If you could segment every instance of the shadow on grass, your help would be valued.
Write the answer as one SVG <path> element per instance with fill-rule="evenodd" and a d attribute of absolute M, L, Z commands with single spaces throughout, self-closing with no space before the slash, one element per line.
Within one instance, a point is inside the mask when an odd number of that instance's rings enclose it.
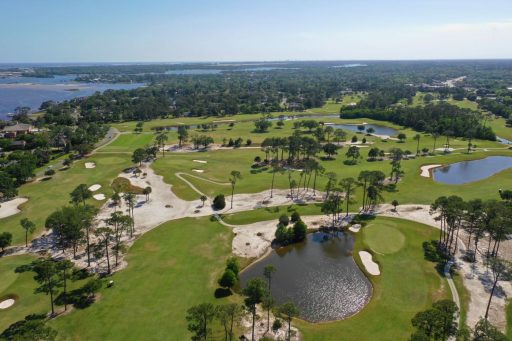
<path fill-rule="evenodd" d="M 448 257 L 442 252 L 438 246 L 439 245 L 437 240 L 432 240 L 430 241 L 425 241 L 422 245 L 424 253 L 424 259 L 430 262 L 436 263 L 435 268 L 439 275 L 445 277 L 444 273 L 444 269 L 447 261 L 448 261 Z"/>
<path fill-rule="evenodd" d="M 230 289 L 222 288 L 217 288 L 214 293 L 214 297 L 218 299 L 227 297 L 232 295 L 232 291 Z"/>

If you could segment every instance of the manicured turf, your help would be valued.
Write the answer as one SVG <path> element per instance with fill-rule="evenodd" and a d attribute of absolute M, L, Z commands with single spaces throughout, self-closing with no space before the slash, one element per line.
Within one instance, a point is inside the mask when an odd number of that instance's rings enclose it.
<path fill-rule="evenodd" d="M 31 183 L 21 186 L 19 190 L 19 196 L 30 198 L 27 202 L 21 206 L 22 212 L 0 220 L 0 232 L 8 231 L 13 234 L 13 245 L 20 244 L 25 242 L 25 235 L 19 223 L 21 219 L 27 217 L 35 223 L 37 228 L 32 237 L 39 235 L 44 229 L 44 223 L 48 215 L 58 208 L 68 204 L 70 199 L 69 194 L 79 184 L 84 183 L 88 185 L 98 184 L 103 185 L 101 189 L 94 193 L 104 193 L 108 198 L 112 193 L 109 184 L 123 169 L 131 165 L 129 158 L 125 155 L 101 154 L 97 154 L 89 158 L 75 162 L 70 169 L 63 171 L 57 171 L 51 180 Z M 96 162 L 96 168 L 88 169 L 84 167 L 84 162 Z M 102 202 L 91 199 L 88 202 L 92 205 L 100 206 Z"/>
<path fill-rule="evenodd" d="M 51 325 L 59 330 L 59 338 L 64 340 L 190 340 L 185 321 L 186 310 L 193 305 L 205 302 L 222 303 L 237 298 L 217 299 L 213 296 L 217 286 L 217 280 L 224 267 L 225 261 L 230 254 L 232 233 L 229 229 L 206 218 L 189 218 L 166 223 L 141 237 L 127 253 L 128 268 L 112 276 L 116 285 L 112 288 L 104 288 L 101 292 L 101 300 L 86 309 L 75 312 L 52 321 Z"/>
<path fill-rule="evenodd" d="M 0 310 L 0 332 L 7 328 L 11 324 L 22 319 L 27 315 L 34 313 L 47 313 L 50 309 L 50 300 L 43 294 L 34 294 L 34 290 L 38 285 L 33 279 L 34 274 L 29 272 L 23 273 L 15 273 L 14 270 L 16 267 L 30 263 L 36 257 L 25 255 L 21 256 L 12 256 L 0 258 L 0 300 L 7 295 L 17 295 L 16 303 L 11 307 L 5 310 Z"/>
<path fill-rule="evenodd" d="M 100 152 L 110 152 L 108 153 L 116 152 L 121 153 L 125 152 L 132 153 L 135 149 L 144 147 L 147 145 L 152 145 L 155 137 L 155 133 L 143 133 L 139 134 L 133 133 L 128 134 L 122 134 L 117 137 L 114 141 L 103 148 L 100 149 Z"/>
<path fill-rule="evenodd" d="M 369 233 L 365 233 L 365 242 L 369 248 L 379 254 L 385 254 L 385 255 L 394 253 L 402 249 L 405 242 L 405 236 L 397 229 L 394 221 L 379 220 L 377 223 L 371 223 L 366 226 L 365 231 Z"/>
<path fill-rule="evenodd" d="M 66 340 L 101 339 L 117 340 L 132 339 L 155 339 L 185 340 L 190 337 L 186 329 L 185 313 L 189 306 L 203 302 L 222 303 L 227 299 L 215 299 L 213 293 L 217 286 L 216 281 L 231 250 L 232 233 L 226 228 L 206 218 L 188 218 L 164 224 L 141 237 L 127 253 L 128 268 L 112 276 L 116 286 L 111 289 L 101 289 L 101 299 L 90 307 L 53 320 L 50 324 L 59 330 L 59 337 Z M 383 275 L 372 280 L 374 285 L 374 298 L 362 312 L 344 321 L 316 325 L 300 321 L 299 325 L 307 340 L 334 340 L 347 339 L 356 334 L 360 340 L 374 340 L 378 332 L 382 340 L 403 339 L 411 332 L 410 319 L 414 314 L 430 305 L 432 300 L 448 297 L 447 287 L 434 269 L 434 264 L 423 261 L 421 242 L 435 237 L 436 231 L 420 224 L 388 218 L 378 218 L 358 236 L 357 249 L 365 248 L 365 241 L 378 229 L 380 224 L 396 229 L 405 236 L 406 242 L 398 252 L 383 256 L 377 255 L 376 260 L 381 264 Z M 236 295 L 228 300 L 240 300 Z"/>
<path fill-rule="evenodd" d="M 373 239 L 381 223 L 388 227 L 392 227 L 404 235 L 406 240 L 399 252 L 383 255 L 374 255 L 374 259 L 379 263 L 382 273 L 380 277 L 370 277 L 374 287 L 374 291 L 372 299 L 365 309 L 356 315 L 343 321 L 321 324 L 312 324 L 305 322 L 298 323 L 298 328 L 303 332 L 305 340 L 407 340 L 413 330 L 410 320 L 416 313 L 429 307 L 433 301 L 446 298 L 451 298 L 447 284 L 438 274 L 435 269 L 435 265 L 424 260 L 421 245 L 423 241 L 435 238 L 437 231 L 421 224 L 389 218 L 378 218 L 367 228 L 363 228 L 361 235 L 357 235 L 356 249 L 366 248 L 366 242 Z M 382 240 L 383 245 L 390 240 Z"/>

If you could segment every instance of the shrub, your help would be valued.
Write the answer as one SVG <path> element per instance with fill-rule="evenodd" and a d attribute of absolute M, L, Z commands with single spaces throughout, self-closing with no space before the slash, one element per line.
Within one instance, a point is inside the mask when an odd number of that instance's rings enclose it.
<path fill-rule="evenodd" d="M 55 170 L 51 169 L 49 169 L 45 171 L 44 175 L 49 176 L 53 176 L 55 174 Z"/>
<path fill-rule="evenodd" d="M 291 220 L 289 220 L 293 223 L 294 223 L 300 220 L 301 219 L 300 214 L 296 211 L 294 211 L 291 215 Z"/>
<path fill-rule="evenodd" d="M 230 269 L 226 269 L 222 276 L 221 277 L 218 282 L 219 286 L 220 286 L 224 288 L 231 288 L 235 286 L 237 281 L 237 278 L 235 274 Z"/>
<path fill-rule="evenodd" d="M 252 140 L 251 139 L 247 139 L 246 141 L 246 145 L 249 146 L 252 144 Z"/>
<path fill-rule="evenodd" d="M 240 270 L 240 266 L 238 261 L 237 258 L 233 257 L 230 257 L 226 262 L 226 270 L 229 270 L 233 272 L 237 278 Z"/>
<path fill-rule="evenodd" d="M 283 226 L 287 226 L 289 223 L 289 219 L 288 215 L 284 214 L 279 217 L 279 223 L 285 225 Z"/>
<path fill-rule="evenodd" d="M 272 325 L 272 329 L 275 334 L 282 326 L 282 323 L 280 319 L 275 319 Z"/>
<path fill-rule="evenodd" d="M 305 239 L 307 232 L 307 225 L 301 220 L 300 220 L 296 222 L 293 227 L 293 236 L 295 241 L 301 241 Z"/>
<path fill-rule="evenodd" d="M 225 196 L 222 194 L 220 194 L 216 196 L 213 201 L 213 208 L 216 210 L 221 210 L 225 208 L 226 204 L 225 200 Z"/>

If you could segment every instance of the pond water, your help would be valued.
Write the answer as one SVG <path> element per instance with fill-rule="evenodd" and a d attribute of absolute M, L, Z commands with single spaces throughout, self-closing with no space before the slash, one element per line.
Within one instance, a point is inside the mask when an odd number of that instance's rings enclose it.
<path fill-rule="evenodd" d="M 506 139 L 498 136 L 496 138 L 498 142 L 502 143 L 503 144 L 512 144 L 512 141 Z"/>
<path fill-rule="evenodd" d="M 118 90 L 121 89 L 132 89 L 145 85 L 141 83 L 91 83 L 77 82 L 73 81 L 75 75 L 68 75 L 64 76 L 56 76 L 52 78 L 10 77 L 0 78 L 0 119 L 7 119 L 7 114 L 13 112 L 16 107 L 21 106 L 27 106 L 37 111 L 42 102 L 49 100 L 60 101 L 68 100 L 78 97 L 89 96 L 98 91 L 102 92 L 108 89 Z"/>
<path fill-rule="evenodd" d="M 465 161 L 456 163 L 442 167 L 433 170 L 433 179 L 436 181 L 447 184 L 463 184 L 480 180 L 487 178 L 495 174 L 512 167 L 512 157 L 500 156 L 491 156 L 486 158 L 477 160 Z"/>
<path fill-rule="evenodd" d="M 397 134 L 397 130 L 392 128 L 379 125 L 371 124 L 366 124 L 365 126 L 364 124 L 365 130 L 365 131 L 370 128 L 374 128 L 374 134 L 381 135 L 393 136 Z M 350 130 L 348 131 L 358 132 L 358 126 L 360 125 L 352 124 L 333 124 L 335 125 L 330 125 L 334 127 L 333 128 L 337 129 Z"/>
<path fill-rule="evenodd" d="M 263 277 L 263 268 L 270 264 L 278 270 L 273 274 L 271 292 L 278 305 L 291 300 L 298 306 L 301 318 L 313 322 L 329 321 L 342 319 L 357 313 L 369 302 L 372 292 L 372 285 L 356 264 L 351 254 L 354 241 L 353 236 L 340 233 L 336 236 L 328 238 L 326 234 L 318 232 L 308 235 L 306 241 L 272 251 L 270 254 L 241 273 L 241 286 L 244 287 L 248 280 L 255 277 Z"/>

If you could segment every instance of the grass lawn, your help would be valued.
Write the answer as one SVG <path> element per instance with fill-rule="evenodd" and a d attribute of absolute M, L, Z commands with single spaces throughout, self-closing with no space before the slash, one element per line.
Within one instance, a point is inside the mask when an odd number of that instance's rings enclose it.
<path fill-rule="evenodd" d="M 216 222 L 212 222 L 207 218 L 188 218 L 166 223 L 141 237 L 127 253 L 128 268 L 112 276 L 116 285 L 111 289 L 101 289 L 101 299 L 90 307 L 53 320 L 50 324 L 59 331 L 59 338 L 69 340 L 99 339 L 118 340 L 154 339 L 185 340 L 189 338 L 185 318 L 186 310 L 192 305 L 204 302 L 220 303 L 230 300 L 240 300 L 236 295 L 226 299 L 215 299 L 213 293 L 217 286 L 215 281 L 222 271 L 225 260 L 231 253 L 231 231 Z M 374 340 L 377 334 L 383 340 L 404 339 L 411 332 L 410 319 L 415 313 L 428 307 L 433 300 L 449 297 L 448 287 L 434 269 L 434 264 L 423 260 L 422 242 L 434 238 L 438 231 L 416 223 L 389 218 L 377 218 L 357 236 L 357 249 L 367 248 L 367 241 L 372 239 L 381 226 L 386 226 L 387 232 L 394 230 L 405 237 L 405 241 L 401 248 L 393 253 L 377 256 L 376 260 L 380 263 L 384 275 L 372 279 L 374 287 L 374 298 L 362 312 L 347 320 L 324 324 L 298 323 L 307 340 L 333 340 L 348 339 L 356 334 L 360 340 Z M 260 218 L 253 214 L 252 219 Z M 385 242 L 395 243 L 389 239 Z"/>
<path fill-rule="evenodd" d="M 63 171 L 57 171 L 51 180 L 31 183 L 24 185 L 19 188 L 19 196 L 30 198 L 27 202 L 21 206 L 22 212 L 0 220 L 0 232 L 8 231 L 13 234 L 13 245 L 18 244 L 24 244 L 25 240 L 24 232 L 19 223 L 21 219 L 27 217 L 35 223 L 37 228 L 32 237 L 39 235 L 44 229 L 44 223 L 48 215 L 62 206 L 69 204 L 70 199 L 69 194 L 79 184 L 84 183 L 88 185 L 98 184 L 103 185 L 101 189 L 94 193 L 103 193 L 108 197 L 113 193 L 109 186 L 111 181 L 125 168 L 131 165 L 129 159 L 126 155 L 100 154 L 96 154 L 86 159 L 75 162 L 70 169 Z M 96 168 L 90 169 L 85 169 L 84 162 L 96 162 Z M 103 201 L 97 201 L 90 198 L 89 203 L 99 207 Z"/>
<path fill-rule="evenodd" d="M 512 141 L 512 127 L 507 127 L 505 123 L 507 121 L 503 118 L 495 118 L 489 123 L 492 128 L 496 134 L 498 136 L 506 139 L 510 141 Z"/>
<path fill-rule="evenodd" d="M 198 194 L 190 189 L 188 185 L 175 176 L 176 171 L 191 174 L 183 176 L 203 192 L 210 196 L 222 193 L 229 196 L 232 188 L 228 183 L 229 172 L 234 169 L 241 172 L 243 178 L 236 183 L 235 193 L 254 193 L 270 189 L 272 176 L 271 170 L 267 168 L 256 170 L 250 168 L 255 156 L 264 157 L 264 153 L 257 149 L 239 149 L 237 150 L 224 150 L 201 153 L 168 154 L 155 162 L 154 168 L 157 173 L 163 175 L 166 182 L 173 184 L 173 191 L 180 197 L 188 200 L 197 199 Z M 405 176 L 394 191 L 382 193 L 386 202 L 396 199 L 402 204 L 408 203 L 429 204 L 438 196 L 456 194 L 468 199 L 474 198 L 491 199 L 498 199 L 497 188 L 512 188 L 512 169 L 506 170 L 486 179 L 462 185 L 450 185 L 442 184 L 420 176 L 420 166 L 427 164 L 447 164 L 465 160 L 481 158 L 491 155 L 507 155 L 512 156 L 512 150 L 501 149 L 493 151 L 484 152 L 480 151 L 469 154 L 460 152 L 432 157 L 419 157 L 415 159 L 401 161 Z M 365 160 L 354 166 L 347 166 L 343 164 L 344 156 L 339 154 L 336 160 L 321 162 L 327 172 L 336 172 L 339 179 L 346 177 L 357 177 L 361 170 L 380 170 L 389 175 L 391 167 L 388 161 L 369 162 Z M 288 173 L 281 174 L 277 173 L 275 177 L 275 188 L 288 189 Z M 326 181 L 325 176 L 317 179 L 317 189 L 324 189 Z M 292 172 L 292 176 L 298 183 L 300 172 Z M 388 147 L 405 145 L 393 142 L 388 142 Z M 195 159 L 207 161 L 206 165 L 194 161 Z M 356 200 L 363 196 L 356 190 Z M 204 170 L 204 173 L 195 173 L 193 169 Z M 356 202 L 351 209 L 357 209 Z M 339 152 L 344 154 L 344 149 Z"/>
<path fill-rule="evenodd" d="M 7 328 L 11 324 L 22 319 L 27 315 L 34 313 L 47 313 L 50 309 L 50 300 L 43 294 L 34 294 L 34 290 L 38 285 L 33 279 L 34 273 L 29 272 L 23 273 L 15 273 L 14 270 L 16 267 L 30 263 L 36 257 L 27 255 L 21 256 L 12 256 L 0 258 L 0 300 L 7 295 L 16 295 L 17 297 L 15 304 L 6 310 L 0 310 L 0 332 Z"/>
<path fill-rule="evenodd" d="M 129 133 L 127 134 L 121 134 L 111 143 L 100 149 L 100 152 L 119 153 L 124 153 L 126 152 L 131 154 L 135 149 L 144 147 L 147 145 L 152 145 L 154 141 L 155 135 L 154 133 L 143 133 L 139 134 L 133 133 Z"/>
<path fill-rule="evenodd" d="M 223 270 L 225 261 L 230 254 L 232 234 L 230 230 L 216 222 L 210 222 L 208 218 L 188 218 L 166 223 L 144 235 L 130 249 L 127 254 L 128 268 L 113 275 L 115 287 L 101 289 L 101 299 L 90 307 L 56 319 L 50 323 L 59 331 L 59 339 L 66 340 L 186 340 L 190 338 L 185 319 L 186 310 L 193 305 L 205 302 L 223 303 L 237 298 L 215 299 L 214 292 L 217 287 L 217 280 Z"/>
<path fill-rule="evenodd" d="M 298 325 L 306 340 L 351 340 L 355 338 L 359 340 L 407 340 L 413 330 L 410 320 L 418 312 L 429 308 L 433 301 L 446 298 L 451 298 L 447 283 L 435 270 L 435 264 L 425 261 L 423 257 L 422 242 L 436 237 L 437 231 L 432 228 L 412 222 L 390 218 L 377 218 L 366 227 L 362 229 L 361 235 L 357 235 L 356 249 L 371 249 L 370 245 L 376 246 L 375 241 L 382 236 L 381 227 L 385 227 L 386 231 L 396 235 L 400 234 L 405 238 L 405 242 L 398 249 L 398 244 L 389 237 L 381 241 L 379 246 L 381 251 L 389 250 L 394 252 L 374 255 L 374 259 L 379 263 L 382 275 L 377 277 L 370 276 L 374 289 L 372 300 L 363 310 L 356 315 L 343 321 L 321 324 L 313 324 L 301 321 Z M 356 261 L 360 262 L 359 257 L 355 255 Z"/>

